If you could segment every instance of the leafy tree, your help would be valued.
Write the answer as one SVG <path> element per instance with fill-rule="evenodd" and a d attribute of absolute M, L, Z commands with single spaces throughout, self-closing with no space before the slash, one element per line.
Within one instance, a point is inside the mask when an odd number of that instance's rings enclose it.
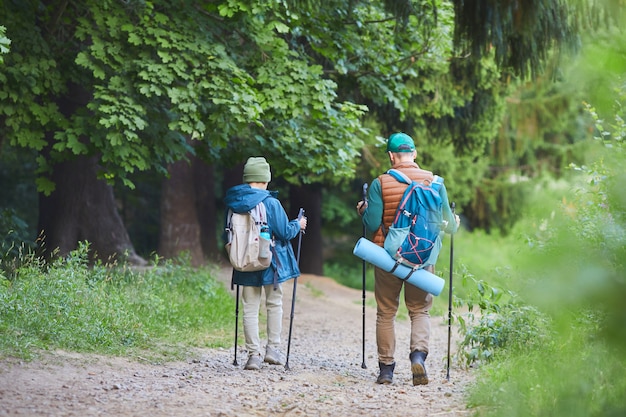
<path fill-rule="evenodd" d="M 198 141 L 211 159 L 221 158 L 220 148 L 234 161 L 244 153 L 260 152 L 285 162 L 276 164 L 286 178 L 296 181 L 299 173 L 306 172 L 314 176 L 325 174 L 329 179 L 350 173 L 361 140 L 353 134 L 359 127 L 358 118 L 364 109 L 349 103 L 335 102 L 334 82 L 322 78 L 321 68 L 311 65 L 288 47 L 279 34 L 283 27 L 273 20 L 272 9 L 259 5 L 182 3 L 173 5 L 164 1 L 144 2 L 51 2 L 43 4 L 31 1 L 22 3 L 2 2 L 1 7 L 10 24 L 8 28 L 14 39 L 14 48 L 1 75 L 1 94 L 7 98 L 0 107 L 0 114 L 7 122 L 1 133 L 12 145 L 34 148 L 40 152 L 38 188 L 43 194 L 40 221 L 51 247 L 61 246 L 61 254 L 72 249 L 73 241 L 80 236 L 93 242 L 100 255 L 132 249 L 121 227 L 116 227 L 124 243 L 112 251 L 98 245 L 101 233 L 76 226 L 66 240 L 61 236 L 68 227 L 56 228 L 57 219 L 68 207 L 61 202 L 72 200 L 77 207 L 85 200 L 68 198 L 64 195 L 78 189 L 71 182 L 74 178 L 60 175 L 59 167 L 64 166 L 68 172 L 79 170 L 101 180 L 111 183 L 118 180 L 131 187 L 130 174 L 137 170 L 153 170 L 165 174 L 167 165 L 197 152 L 188 140 Z M 73 216 L 73 221 L 98 223 L 103 217 L 85 209 L 85 215 Z M 92 210 L 113 205 L 113 200 L 93 200 Z M 332 138 L 325 133 L 329 130 L 335 132 Z"/>
<path fill-rule="evenodd" d="M 10 40 L 5 36 L 6 34 L 6 27 L 2 26 L 0 26 L 0 63 L 1 65 L 4 61 L 3 54 L 5 54 L 9 52 Z"/>
<path fill-rule="evenodd" d="M 467 203 L 473 199 L 476 186 L 488 172 L 489 161 L 482 157 L 488 144 L 496 134 L 505 109 L 504 98 L 508 91 L 498 67 L 490 57 L 482 58 L 480 67 L 455 55 L 449 28 L 453 26 L 454 15 L 451 6 L 434 2 L 415 2 L 391 9 L 402 12 L 403 17 L 386 12 L 380 4 L 374 5 L 370 2 L 336 2 L 329 11 L 304 12 L 299 16 L 296 42 L 303 48 L 313 50 L 316 61 L 322 63 L 328 76 L 337 81 L 340 96 L 366 104 L 370 110 L 365 124 L 382 137 L 397 129 L 410 132 L 418 141 L 420 164 L 447 176 L 450 189 L 460 198 L 456 202 Z M 355 199 L 360 196 L 360 185 L 346 180 L 339 189 L 339 198 L 328 199 L 334 206 L 325 209 L 331 224 L 325 229 L 328 234 L 336 232 L 338 223 L 345 229 L 357 224 L 353 208 Z M 362 163 L 357 169 L 357 176 L 366 181 L 378 174 L 387 166 L 384 152 L 380 151 L 381 140 L 372 135 L 363 151 Z M 338 189 L 334 186 L 326 191 L 328 195 Z M 337 205 L 344 198 L 343 207 Z M 360 233 L 356 227 L 352 234 Z"/>
<path fill-rule="evenodd" d="M 0 133 L 11 145 L 39 151 L 40 228 L 45 230 L 49 246 L 68 252 L 79 238 L 90 240 L 101 257 L 134 250 L 120 220 L 116 218 L 111 183 L 134 187 L 133 176 L 140 170 L 173 176 L 177 162 L 200 157 L 211 166 L 232 168 L 254 153 L 266 155 L 283 182 L 292 185 L 292 211 L 306 200 L 313 225 L 321 225 L 323 189 L 359 175 L 368 177 L 382 165 L 377 137 L 402 129 L 419 139 L 425 166 L 461 173 L 463 168 L 436 157 L 441 150 L 473 169 L 450 184 L 450 189 L 471 190 L 487 166 L 478 162 L 503 115 L 503 82 L 509 73 L 525 75 L 557 44 L 573 34 L 563 2 L 462 2 L 391 0 L 379 2 L 332 0 L 321 5 L 306 1 L 192 1 L 43 1 L 30 0 L 18 3 L 0 0 L 0 5 L 13 45 L 0 72 L 0 116 L 4 121 Z M 321 254 L 321 226 L 305 240 L 311 244 L 310 254 Z M 302 269 L 319 270 L 319 257 Z M 103 228 L 89 227 L 106 221 L 114 219 Z M 360 151 L 366 163 L 358 166 Z M 470 5 L 484 12 L 476 15 Z M 77 195 L 84 188 L 92 193 Z M 464 192 L 464 202 L 472 197 Z"/>
<path fill-rule="evenodd" d="M 519 219 L 521 204 L 527 191 L 526 180 L 546 172 L 558 175 L 569 162 L 578 160 L 582 157 L 581 139 L 585 134 L 581 115 L 580 92 L 567 87 L 563 79 L 569 59 L 562 61 L 562 50 L 571 51 L 576 49 L 581 28 L 594 30 L 608 22 L 612 5 L 578 2 L 515 2 L 454 1 L 454 14 L 439 7 L 437 15 L 439 20 L 448 19 L 455 30 L 454 44 L 440 41 L 441 57 L 448 57 L 438 71 L 426 72 L 426 76 L 414 77 L 406 84 L 412 96 L 406 114 L 395 109 L 381 120 L 392 120 L 404 130 L 411 132 L 418 139 L 419 159 L 424 166 L 443 174 L 453 197 L 473 227 L 506 231 Z M 379 158 L 374 165 L 378 171 L 387 164 Z M 376 114 L 377 108 L 370 106 L 370 114 Z M 377 155 L 375 147 L 369 154 Z"/>
<path fill-rule="evenodd" d="M 581 163 L 587 156 L 589 123 L 584 116 L 582 100 L 592 95 L 598 102 L 611 94 L 602 86 L 608 80 L 598 72 L 598 66 L 609 68 L 619 66 L 619 60 L 607 61 L 607 56 L 596 56 L 590 59 L 585 58 L 590 52 L 603 50 L 608 45 L 619 49 L 621 45 L 608 39 L 618 39 L 620 11 L 616 2 L 568 2 L 570 11 L 568 19 L 571 29 L 562 31 L 575 35 L 576 45 L 586 47 L 575 54 L 561 54 L 560 42 L 547 50 L 538 67 L 527 66 L 528 77 L 513 78 L 508 84 L 505 106 L 505 115 L 501 118 L 502 122 L 485 151 L 490 160 L 490 167 L 465 212 L 473 226 L 487 230 L 497 229 L 506 234 L 518 219 L 532 179 L 542 176 L 562 177 L 570 163 Z M 601 37 L 603 41 L 596 41 L 601 48 L 591 46 L 593 37 Z M 543 33 L 546 29 L 540 24 L 533 33 Z"/>

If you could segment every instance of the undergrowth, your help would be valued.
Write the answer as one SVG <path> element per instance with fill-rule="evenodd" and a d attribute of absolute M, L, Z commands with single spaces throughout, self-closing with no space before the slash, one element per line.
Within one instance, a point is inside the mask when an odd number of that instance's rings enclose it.
<path fill-rule="evenodd" d="M 88 260 L 89 244 L 82 243 L 76 251 L 47 265 L 31 253 L 23 253 L 18 263 L 0 264 L 0 268 L 0 299 L 0 355 L 29 358 L 41 351 L 57 349 L 108 354 L 132 354 L 150 350 L 159 354 L 174 357 L 184 354 L 186 349 L 196 346 L 226 346 L 230 341 L 234 301 L 222 284 L 213 278 L 214 271 L 209 268 L 195 269 L 183 263 L 154 261 L 150 267 L 138 269 L 124 265 L 110 266 L 99 263 L 90 267 Z M 7 268 L 18 265 L 15 269 Z"/>
<path fill-rule="evenodd" d="M 473 327 L 466 326 L 466 347 L 477 347 L 477 354 L 467 358 L 479 362 L 477 382 L 469 392 L 469 404 L 481 416 L 559 416 L 576 417 L 625 415 L 626 411 L 623 395 L 626 389 L 626 331 L 623 323 L 626 319 L 624 271 L 626 256 L 626 199 L 623 192 L 623 183 L 626 178 L 622 167 L 624 158 L 623 142 L 626 137 L 626 125 L 622 116 L 626 93 L 626 86 L 622 86 L 614 122 L 608 122 L 599 117 L 591 106 L 586 106 L 596 124 L 596 140 L 600 146 L 591 149 L 596 153 L 588 166 L 573 166 L 572 179 L 559 187 L 554 184 L 542 184 L 529 202 L 529 211 L 520 230 L 519 263 L 510 276 L 510 284 L 520 290 L 525 300 L 511 292 L 505 297 L 479 280 L 469 280 L 481 287 L 473 300 L 479 301 L 481 314 Z"/>

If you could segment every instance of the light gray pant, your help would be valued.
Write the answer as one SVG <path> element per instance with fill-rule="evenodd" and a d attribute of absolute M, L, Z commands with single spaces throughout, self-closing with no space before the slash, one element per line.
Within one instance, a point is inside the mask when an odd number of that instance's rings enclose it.
<path fill-rule="evenodd" d="M 242 296 L 243 310 L 243 323 L 245 339 L 245 344 L 249 355 L 254 354 L 261 354 L 261 346 L 259 334 L 259 313 L 261 302 L 262 291 L 265 290 L 265 300 L 267 315 L 267 326 L 268 346 L 277 350 L 281 342 L 282 320 L 283 315 L 282 302 L 283 293 L 281 284 L 278 284 L 276 290 L 274 290 L 274 285 L 270 284 L 262 287 L 250 286 L 243 286 Z"/>

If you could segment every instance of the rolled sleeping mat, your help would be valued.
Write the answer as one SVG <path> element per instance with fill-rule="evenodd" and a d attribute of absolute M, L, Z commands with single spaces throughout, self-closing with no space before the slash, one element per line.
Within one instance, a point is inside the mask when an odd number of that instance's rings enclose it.
<path fill-rule="evenodd" d="M 442 278 L 423 269 L 414 270 L 406 265 L 400 264 L 396 266 L 397 262 L 385 249 L 362 237 L 357 242 L 352 253 L 362 259 L 386 271 L 391 272 L 397 277 L 433 295 L 438 296 L 444 288 L 445 282 Z"/>

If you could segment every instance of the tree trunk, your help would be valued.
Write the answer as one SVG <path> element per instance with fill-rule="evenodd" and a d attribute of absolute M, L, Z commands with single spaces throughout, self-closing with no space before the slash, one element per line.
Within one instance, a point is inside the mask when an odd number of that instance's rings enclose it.
<path fill-rule="evenodd" d="M 200 227 L 196 205 L 193 170 L 189 162 L 185 161 L 178 161 L 168 166 L 169 179 L 164 180 L 161 199 L 161 228 L 158 253 L 165 258 L 174 258 L 185 252 L 189 253 L 191 266 L 198 266 L 203 264 L 204 260 L 200 238 Z"/>
<path fill-rule="evenodd" d="M 216 199 L 216 193 L 214 167 L 206 164 L 201 160 L 193 157 L 192 162 L 194 186 L 196 198 L 196 207 L 200 232 L 201 247 L 205 257 L 213 261 L 219 260 L 222 253 L 222 247 L 218 242 L 218 230 L 221 231 L 223 219 L 217 210 Z"/>
<path fill-rule="evenodd" d="M 112 188 L 105 181 L 97 179 L 97 157 L 80 156 L 73 160 L 55 165 L 51 180 L 57 185 L 55 191 L 49 196 L 39 195 L 39 227 L 42 239 L 40 246 L 44 254 L 49 258 L 53 256 L 64 256 L 76 248 L 78 242 L 86 241 L 90 243 L 90 256 L 108 262 L 123 260 L 135 265 L 143 265 L 147 262 L 137 255 L 131 242 L 117 209 Z"/>
<path fill-rule="evenodd" d="M 308 222 L 306 232 L 301 241 L 300 269 L 302 273 L 306 273 L 318 275 L 323 275 L 323 264 L 321 222 L 322 196 L 322 187 L 318 184 L 304 185 L 299 187 L 291 186 L 289 194 L 290 208 L 290 218 L 297 216 L 299 208 L 304 208 Z M 293 242 L 297 256 L 297 249 L 298 241 L 296 238 Z"/>
<path fill-rule="evenodd" d="M 223 185 L 224 193 L 230 188 L 243 182 L 243 175 L 244 163 L 240 163 L 233 167 L 224 170 L 222 185 Z"/>

